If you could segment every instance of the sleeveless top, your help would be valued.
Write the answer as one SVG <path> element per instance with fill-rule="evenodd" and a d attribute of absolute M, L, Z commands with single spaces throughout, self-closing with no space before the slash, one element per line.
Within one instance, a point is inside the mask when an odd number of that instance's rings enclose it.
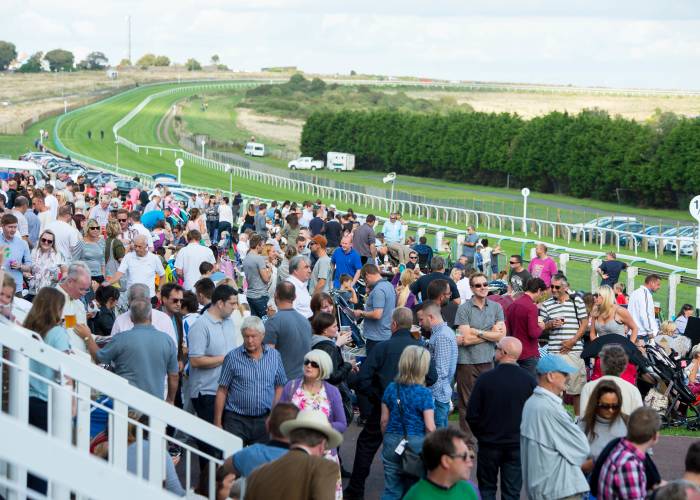
<path fill-rule="evenodd" d="M 623 336 L 626 336 L 626 326 L 622 323 L 616 321 L 614 317 L 613 318 L 603 323 L 604 322 L 595 321 L 595 330 L 597 335 L 600 336 L 610 334 L 615 334 Z"/>

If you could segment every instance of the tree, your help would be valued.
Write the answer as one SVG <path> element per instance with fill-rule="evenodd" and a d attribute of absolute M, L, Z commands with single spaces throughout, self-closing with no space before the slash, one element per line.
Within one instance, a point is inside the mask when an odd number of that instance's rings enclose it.
<path fill-rule="evenodd" d="M 154 62 L 154 66 L 161 67 L 166 67 L 170 65 L 170 60 L 167 56 L 161 55 L 157 56 L 156 55 Z"/>
<path fill-rule="evenodd" d="M 355 70 L 351 70 L 350 72 L 350 76 L 356 76 L 357 74 Z"/>
<path fill-rule="evenodd" d="M 62 49 L 55 49 L 45 53 L 44 59 L 49 63 L 50 69 L 53 73 L 61 70 L 66 71 L 70 71 L 73 69 L 74 61 L 74 56 L 72 52 Z"/>
<path fill-rule="evenodd" d="M 215 65 L 218 65 L 219 61 L 220 63 L 220 59 L 219 55 L 215 54 L 211 57 L 211 63 Z"/>
<path fill-rule="evenodd" d="M 198 61 L 193 58 L 189 58 L 185 64 L 185 65 L 188 71 L 197 71 L 202 70 L 202 66 L 201 65 Z"/>
<path fill-rule="evenodd" d="M 155 64 L 156 56 L 153 54 L 149 53 L 144 55 L 137 61 L 136 65 L 144 69 L 148 67 L 156 65 Z"/>
<path fill-rule="evenodd" d="M 0 41 L 0 70 L 5 70 L 8 66 L 17 56 L 16 48 L 14 44 L 9 42 L 4 41 Z"/>
<path fill-rule="evenodd" d="M 30 57 L 19 69 L 18 71 L 24 73 L 37 73 L 43 71 L 42 64 L 43 52 L 37 52 Z"/>
<path fill-rule="evenodd" d="M 86 58 L 77 65 L 78 69 L 93 70 L 101 70 L 107 68 L 108 59 L 103 52 L 91 52 Z"/>
<path fill-rule="evenodd" d="M 125 58 L 123 58 L 119 63 L 118 67 L 129 67 L 131 66 L 131 62 L 129 59 Z"/>

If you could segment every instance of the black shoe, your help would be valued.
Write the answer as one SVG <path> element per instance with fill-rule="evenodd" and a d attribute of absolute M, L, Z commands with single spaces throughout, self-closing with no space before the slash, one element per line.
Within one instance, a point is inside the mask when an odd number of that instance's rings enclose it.
<path fill-rule="evenodd" d="M 363 427 L 365 426 L 367 422 L 367 418 L 361 416 L 357 418 L 357 425 L 361 427 Z"/>
<path fill-rule="evenodd" d="M 343 499 L 346 500 L 364 500 L 364 494 L 358 494 L 352 491 L 348 488 L 346 488 L 343 492 Z"/>

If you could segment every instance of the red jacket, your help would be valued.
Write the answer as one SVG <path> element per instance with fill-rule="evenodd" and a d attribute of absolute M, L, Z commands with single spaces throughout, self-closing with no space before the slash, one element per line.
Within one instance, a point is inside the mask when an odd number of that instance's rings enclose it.
<path fill-rule="evenodd" d="M 506 324 L 508 335 L 518 338 L 522 344 L 522 352 L 519 360 L 539 357 L 538 344 L 538 339 L 542 333 L 542 329 L 538 326 L 538 309 L 529 295 L 524 294 L 508 308 L 508 313 L 506 317 Z"/>

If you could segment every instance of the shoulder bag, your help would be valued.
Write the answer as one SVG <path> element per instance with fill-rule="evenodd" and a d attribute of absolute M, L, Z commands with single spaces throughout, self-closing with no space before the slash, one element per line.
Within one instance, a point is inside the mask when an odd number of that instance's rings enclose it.
<path fill-rule="evenodd" d="M 405 423 L 403 406 L 401 402 L 400 388 L 399 384 L 396 384 L 397 390 L 397 404 L 400 414 L 400 418 L 403 430 L 403 438 L 406 443 L 404 450 L 400 457 L 402 473 L 405 475 L 417 478 L 421 478 L 425 476 L 425 468 L 422 457 L 422 454 L 411 449 L 408 443 L 408 437 Z"/>

